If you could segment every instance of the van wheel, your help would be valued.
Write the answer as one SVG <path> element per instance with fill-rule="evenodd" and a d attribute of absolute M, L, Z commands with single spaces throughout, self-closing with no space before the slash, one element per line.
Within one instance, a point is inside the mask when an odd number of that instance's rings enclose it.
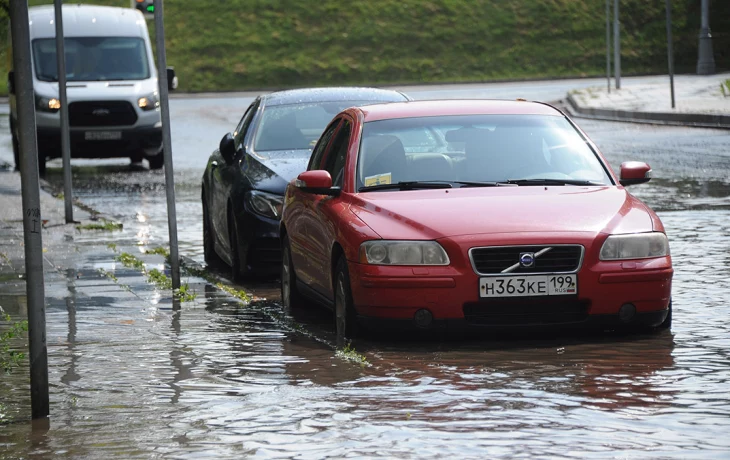
<path fill-rule="evenodd" d="M 158 153 L 159 154 L 153 156 L 147 157 L 148 162 L 149 164 L 149 168 L 152 170 L 158 170 L 163 168 L 164 164 L 164 156 L 162 150 Z"/>

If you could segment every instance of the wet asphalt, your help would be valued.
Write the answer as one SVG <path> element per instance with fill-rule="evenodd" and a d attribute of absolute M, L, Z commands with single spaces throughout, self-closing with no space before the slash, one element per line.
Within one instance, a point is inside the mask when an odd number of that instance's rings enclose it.
<path fill-rule="evenodd" d="M 164 246 L 167 242 L 164 174 L 120 161 L 74 161 L 74 191 L 81 201 L 125 225 L 122 232 L 76 236 L 67 244 L 94 247 L 68 259 L 76 266 L 66 274 L 72 288 L 49 292 L 48 337 L 59 342 L 50 347 L 53 429 L 39 436 L 25 422 L 0 423 L 0 458 L 93 458 L 111 456 L 134 458 L 346 457 L 422 458 L 555 457 L 729 458 L 730 454 L 730 301 L 730 131 L 630 124 L 576 119 L 616 169 L 623 160 L 647 161 L 653 168 L 655 179 L 630 190 L 657 211 L 667 228 L 676 272 L 673 286 L 674 328 L 657 334 L 553 334 L 546 336 L 408 339 L 374 338 L 352 344 L 369 365 L 357 365 L 334 350 L 332 320 L 324 310 L 308 310 L 286 319 L 276 303 L 278 283 L 269 281 L 243 285 L 259 299 L 245 308 L 209 285 L 191 277 L 199 296 L 175 315 L 163 295 L 132 270 L 107 264 L 110 241 L 124 248 Z M 179 98 L 170 100 L 180 253 L 202 263 L 200 181 L 207 157 L 225 133 L 234 128 L 252 96 Z M 541 84 L 441 87 L 403 89 L 414 98 L 465 97 L 532 97 L 551 100 L 566 94 L 560 84 Z M 91 276 L 101 268 L 113 270 L 139 293 L 139 303 L 116 301 L 116 284 Z M 0 400 L 22 394 L 23 382 L 17 375 L 0 386 Z M 0 116 L 0 160 L 12 162 L 5 117 Z M 59 160 L 49 163 L 47 180 L 58 188 L 63 184 Z"/>

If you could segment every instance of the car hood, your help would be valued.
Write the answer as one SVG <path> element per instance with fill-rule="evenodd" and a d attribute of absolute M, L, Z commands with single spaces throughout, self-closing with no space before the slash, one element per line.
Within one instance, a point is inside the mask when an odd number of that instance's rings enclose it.
<path fill-rule="evenodd" d="M 309 149 L 296 150 L 253 152 L 248 155 L 242 165 L 243 171 L 249 180 L 252 188 L 272 193 L 283 195 L 287 185 L 290 181 L 306 170 L 311 153 Z"/>
<path fill-rule="evenodd" d="M 652 231 L 652 217 L 647 207 L 621 187 L 521 186 L 517 187 L 473 188 L 360 193 L 355 195 L 351 211 L 384 239 L 434 239 L 464 235 L 506 233 L 545 232 L 627 233 Z"/>

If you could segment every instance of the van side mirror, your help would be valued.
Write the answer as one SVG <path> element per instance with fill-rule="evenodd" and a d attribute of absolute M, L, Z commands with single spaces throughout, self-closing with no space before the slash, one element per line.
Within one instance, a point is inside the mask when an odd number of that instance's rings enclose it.
<path fill-rule="evenodd" d="M 634 161 L 621 163 L 620 170 L 620 184 L 624 186 L 634 185 L 648 182 L 652 177 L 652 172 L 651 168 L 647 163 Z"/>
<path fill-rule="evenodd" d="M 225 161 L 229 164 L 233 162 L 235 158 L 235 154 L 234 139 L 232 133 L 229 132 L 224 136 L 220 142 L 219 146 L 219 150 Z"/>
<path fill-rule="evenodd" d="M 176 76 L 175 72 L 174 67 L 167 67 L 166 70 L 167 74 L 168 90 L 173 90 L 177 89 L 178 85 L 178 79 Z"/>
<path fill-rule="evenodd" d="M 9 95 L 10 94 L 15 94 L 14 81 L 14 71 L 9 71 L 8 74 L 7 86 Z"/>

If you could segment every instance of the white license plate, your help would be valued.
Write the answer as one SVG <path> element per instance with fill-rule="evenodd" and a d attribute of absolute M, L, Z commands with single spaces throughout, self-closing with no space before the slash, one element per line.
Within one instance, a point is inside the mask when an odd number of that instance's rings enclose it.
<path fill-rule="evenodd" d="M 577 295 L 577 275 L 573 274 L 568 275 L 543 275 L 521 276 L 497 277 L 486 277 L 480 278 L 480 297 L 484 298 L 495 297 L 545 296 L 562 295 Z"/>
<path fill-rule="evenodd" d="M 119 140 L 123 137 L 121 131 L 85 131 L 85 140 Z"/>

